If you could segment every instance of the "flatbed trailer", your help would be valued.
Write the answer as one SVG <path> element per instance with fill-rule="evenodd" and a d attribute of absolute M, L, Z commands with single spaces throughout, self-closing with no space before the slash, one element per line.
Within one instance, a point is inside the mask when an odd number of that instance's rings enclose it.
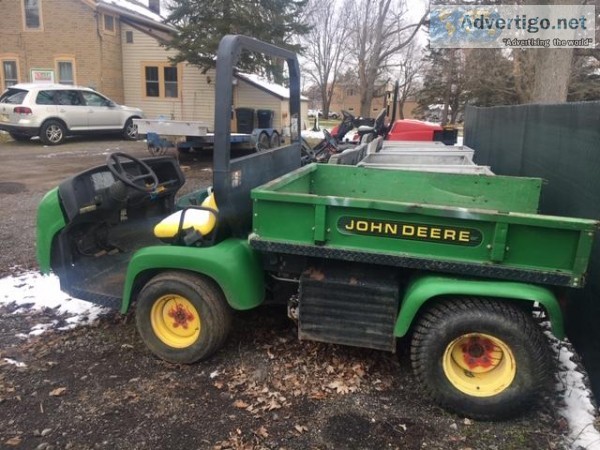
<path fill-rule="evenodd" d="M 196 150 L 200 151 L 214 148 L 215 138 L 214 133 L 208 132 L 208 126 L 205 122 L 193 121 L 183 121 L 156 119 L 134 119 L 134 123 L 138 128 L 138 135 L 145 135 L 149 153 L 153 156 L 159 156 L 165 154 L 168 148 L 175 148 L 179 151 L 186 153 Z M 233 149 L 240 150 L 255 150 L 260 151 L 279 146 L 282 141 L 281 132 L 274 128 L 256 128 L 250 133 L 230 133 L 230 143 Z M 173 139 L 179 136 L 185 139 L 174 143 Z"/>

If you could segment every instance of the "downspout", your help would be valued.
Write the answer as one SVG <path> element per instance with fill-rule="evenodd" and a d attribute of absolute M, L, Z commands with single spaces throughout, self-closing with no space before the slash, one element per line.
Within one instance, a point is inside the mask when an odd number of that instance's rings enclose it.
<path fill-rule="evenodd" d="M 95 87 L 95 89 L 101 91 L 99 92 L 104 92 L 103 79 L 103 40 L 102 35 L 100 29 L 100 17 L 101 15 L 96 9 L 95 14 L 96 26 L 96 30 L 99 42 L 99 66 L 100 77 L 99 82 L 100 86 Z"/>

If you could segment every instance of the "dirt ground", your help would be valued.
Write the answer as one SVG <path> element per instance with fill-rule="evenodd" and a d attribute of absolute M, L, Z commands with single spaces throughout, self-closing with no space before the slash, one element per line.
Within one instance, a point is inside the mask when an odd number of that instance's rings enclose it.
<path fill-rule="evenodd" d="M 137 336 L 133 317 L 110 313 L 96 324 L 62 332 L 51 332 L 25 341 L 14 336 L 29 331 L 32 325 L 56 316 L 52 310 L 14 314 L 15 306 L 0 307 L 0 361 L 7 357 L 27 364 L 24 368 L 0 362 L 0 448 L 47 449 L 316 449 L 565 449 L 566 423 L 556 413 L 560 399 L 557 393 L 524 417 L 506 422 L 475 422 L 448 413 L 432 405 L 423 395 L 411 374 L 406 341 L 399 344 L 399 355 L 332 345 L 297 341 L 295 328 L 280 308 L 264 308 L 235 316 L 233 332 L 225 347 L 207 362 L 189 366 L 170 365 L 152 356 Z M 0 276 L 35 267 L 35 210 L 44 193 L 67 176 L 104 161 L 109 151 L 118 149 L 139 157 L 147 156 L 144 143 L 77 138 L 59 147 L 43 147 L 39 142 L 15 143 L 0 136 Z M 187 179 L 186 192 L 206 183 L 210 176 L 210 155 L 181 159 Z"/>

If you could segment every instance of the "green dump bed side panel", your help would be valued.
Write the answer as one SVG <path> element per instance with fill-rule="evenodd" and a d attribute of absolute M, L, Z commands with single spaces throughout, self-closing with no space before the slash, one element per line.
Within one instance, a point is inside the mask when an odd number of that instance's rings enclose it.
<path fill-rule="evenodd" d="M 340 166 L 312 165 L 291 173 L 253 191 L 254 207 L 253 233 L 250 238 L 251 246 L 260 250 L 360 261 L 437 271 L 577 287 L 581 286 L 587 266 L 597 221 L 549 216 L 535 214 L 539 195 L 540 179 L 392 171 Z"/>
<path fill-rule="evenodd" d="M 311 191 L 302 193 L 313 193 L 317 195 L 357 198 L 432 205 L 488 209 L 508 212 L 537 213 L 542 183 L 540 178 L 522 178 L 502 176 L 476 176 L 468 174 L 459 174 L 389 170 L 363 167 L 323 165 L 316 170 L 310 171 Z"/>

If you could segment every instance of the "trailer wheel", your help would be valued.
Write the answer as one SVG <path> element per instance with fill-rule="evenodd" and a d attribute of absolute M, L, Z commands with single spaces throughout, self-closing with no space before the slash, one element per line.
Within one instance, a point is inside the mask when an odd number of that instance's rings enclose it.
<path fill-rule="evenodd" d="M 529 407 L 551 384 L 553 378 L 551 361 L 548 350 L 548 344 L 540 329 L 529 315 L 508 300 L 502 301 L 477 298 L 454 298 L 434 305 L 424 312 L 416 325 L 411 346 L 411 358 L 415 376 L 436 403 L 461 415 L 483 420 L 496 420 L 516 415 Z"/>
<path fill-rule="evenodd" d="M 167 272 L 151 279 L 143 288 L 138 298 L 136 313 L 136 323 L 138 331 L 143 341 L 154 354 L 169 362 L 189 364 L 209 357 L 223 345 L 230 329 L 231 317 L 230 311 L 222 292 L 214 282 L 201 276 L 182 272 Z"/>
<path fill-rule="evenodd" d="M 261 151 L 268 150 L 270 147 L 270 141 L 269 137 L 267 133 L 263 131 L 259 135 L 257 140 L 256 147 L 259 152 Z"/>
<path fill-rule="evenodd" d="M 275 131 L 274 131 L 270 138 L 270 140 L 269 144 L 270 148 L 276 148 L 281 146 L 281 139 L 279 133 L 278 133 Z"/>

